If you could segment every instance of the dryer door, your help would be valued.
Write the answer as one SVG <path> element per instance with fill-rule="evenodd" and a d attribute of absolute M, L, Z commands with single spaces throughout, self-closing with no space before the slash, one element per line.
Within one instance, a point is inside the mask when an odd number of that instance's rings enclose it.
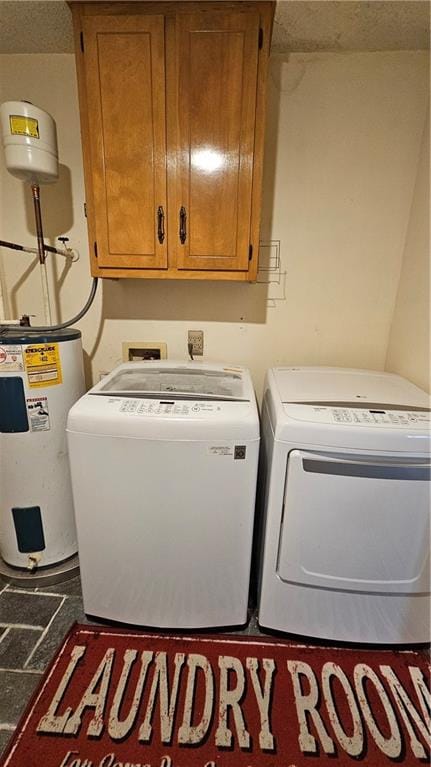
<path fill-rule="evenodd" d="M 277 567 L 279 577 L 285 581 L 333 589 L 393 593 L 425 592 L 429 591 L 429 561 L 430 463 L 417 461 L 413 463 L 367 456 L 361 459 L 354 455 L 339 455 L 293 450 L 288 458 L 283 517 L 280 535 Z"/>

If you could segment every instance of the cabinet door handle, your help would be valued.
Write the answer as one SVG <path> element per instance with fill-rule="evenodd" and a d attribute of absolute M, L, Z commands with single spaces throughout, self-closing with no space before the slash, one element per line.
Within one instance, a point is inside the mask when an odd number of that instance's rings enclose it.
<path fill-rule="evenodd" d="M 157 212 L 157 219 L 158 237 L 159 243 L 162 244 L 165 238 L 165 232 L 164 221 L 165 217 L 163 207 L 159 205 Z"/>
<path fill-rule="evenodd" d="M 179 230 L 179 236 L 181 244 L 185 243 L 187 235 L 186 226 L 187 216 L 185 206 L 181 206 L 179 214 L 179 223 L 180 221 Z"/>

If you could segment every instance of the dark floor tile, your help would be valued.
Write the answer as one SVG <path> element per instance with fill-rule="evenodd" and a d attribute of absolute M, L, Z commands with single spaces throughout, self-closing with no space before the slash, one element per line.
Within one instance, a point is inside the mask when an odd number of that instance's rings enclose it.
<path fill-rule="evenodd" d="M 13 735 L 13 731 L 7 730 L 0 730 L 0 755 L 2 754 Z"/>
<path fill-rule="evenodd" d="M 85 616 L 83 610 L 82 599 L 78 597 L 68 597 L 53 621 L 46 634 L 27 664 L 27 668 L 43 671 L 54 655 L 62 642 L 69 629 L 76 621 L 81 623 L 86 622 Z"/>
<path fill-rule="evenodd" d="M 40 630 L 26 629 L 9 629 L 7 635 L 0 641 L 0 667 L 10 669 L 16 669 L 23 668 L 25 662 L 34 648 L 42 633 Z"/>
<path fill-rule="evenodd" d="M 67 596 L 82 596 L 82 590 L 80 577 L 78 576 L 68 580 L 61 583 L 57 583 L 50 586 L 39 586 L 38 591 L 45 593 L 50 593 L 62 595 Z"/>
<path fill-rule="evenodd" d="M 34 690 L 39 683 L 41 678 L 40 674 L 24 672 L 15 672 L 7 670 L 0 670 L 0 724 L 16 724 L 28 703 L 31 696 Z"/>
<path fill-rule="evenodd" d="M 253 612 L 250 618 L 246 633 L 249 635 L 256 635 L 258 636 L 262 634 L 258 624 L 256 612 Z"/>
<path fill-rule="evenodd" d="M 257 617 L 255 609 L 249 608 L 247 622 L 244 626 L 238 627 L 232 630 L 215 630 L 215 633 L 219 633 L 248 636 L 249 635 L 261 635 L 261 632 L 257 622 Z"/>
<path fill-rule="evenodd" d="M 38 586 L 34 586 L 30 583 L 22 583 L 24 584 L 16 583 L 12 583 L 5 575 L 0 578 L 0 592 L 4 587 L 8 587 L 15 590 L 21 590 L 34 592 Z"/>
<path fill-rule="evenodd" d="M 39 595 L 36 593 L 29 594 L 16 591 L 5 591 L 0 594 L 0 623 L 5 624 L 15 624 L 45 627 L 48 624 L 61 602 L 61 597 Z"/>

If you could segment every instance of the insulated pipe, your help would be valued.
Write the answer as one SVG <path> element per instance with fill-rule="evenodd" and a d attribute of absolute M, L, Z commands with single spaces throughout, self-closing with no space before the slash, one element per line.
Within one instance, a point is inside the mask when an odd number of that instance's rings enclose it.
<path fill-rule="evenodd" d="M 1 272 L 0 274 L 0 325 L 22 325 L 21 320 L 5 319 L 5 309 L 3 291 L 3 282 Z M 54 253 L 62 256 L 67 259 L 71 259 L 72 262 L 78 260 L 79 256 L 71 249 L 64 247 L 64 251 L 51 246 L 44 244 L 44 248 L 45 252 Z M 6 241 L 0 240 L 0 246 L 21 252 L 35 254 L 39 254 L 38 248 L 33 248 Z M 46 264 L 40 264 L 41 272 L 44 307 L 46 304 L 46 296 L 48 289 L 46 271 Z M 49 321 L 52 322 L 51 317 L 49 303 L 48 301 Z M 47 317 L 47 311 L 44 310 L 45 318 Z M 45 275 L 42 274 L 42 269 L 45 269 Z"/>
<path fill-rule="evenodd" d="M 3 278 L 3 274 L 0 269 L 0 324 L 11 324 L 13 325 L 21 323 L 19 320 L 6 320 L 5 313 L 4 291 Z M 0 243 L 1 246 L 1 240 Z"/>
<path fill-rule="evenodd" d="M 44 315 L 45 321 L 47 325 L 51 326 L 52 324 L 51 310 L 50 306 L 49 293 L 47 271 L 46 263 L 44 259 L 44 261 L 40 263 L 40 270 L 42 290 L 43 299 Z"/>
<path fill-rule="evenodd" d="M 0 247 L 4 247 L 10 249 L 28 253 L 36 254 L 40 253 L 39 252 L 38 248 L 34 248 L 20 245 L 16 243 L 0 240 Z M 78 260 L 78 258 L 73 259 L 73 250 L 65 247 L 64 250 L 61 250 L 49 245 L 44 242 L 44 251 L 55 254 L 60 255 L 66 258 L 70 257 L 74 260 Z"/>

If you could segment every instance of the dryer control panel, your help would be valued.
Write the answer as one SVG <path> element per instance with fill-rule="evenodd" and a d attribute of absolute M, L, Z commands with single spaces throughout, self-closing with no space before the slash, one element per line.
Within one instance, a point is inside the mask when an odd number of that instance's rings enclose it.
<path fill-rule="evenodd" d="M 285 403 L 284 407 L 286 414 L 295 419 L 317 423 L 328 423 L 344 425 L 390 428 L 407 428 L 411 430 L 425 430 L 431 427 L 431 413 L 427 411 L 378 409 L 374 408 L 368 409 L 362 408 L 296 404 Z"/>
<path fill-rule="evenodd" d="M 352 423 L 369 425 L 388 426 L 395 425 L 399 426 L 410 425 L 413 423 L 425 424 L 430 422 L 429 414 L 425 412 L 415 411 L 390 411 L 373 409 L 367 410 L 361 409 L 331 408 L 331 415 L 334 422 L 339 423 Z"/>

